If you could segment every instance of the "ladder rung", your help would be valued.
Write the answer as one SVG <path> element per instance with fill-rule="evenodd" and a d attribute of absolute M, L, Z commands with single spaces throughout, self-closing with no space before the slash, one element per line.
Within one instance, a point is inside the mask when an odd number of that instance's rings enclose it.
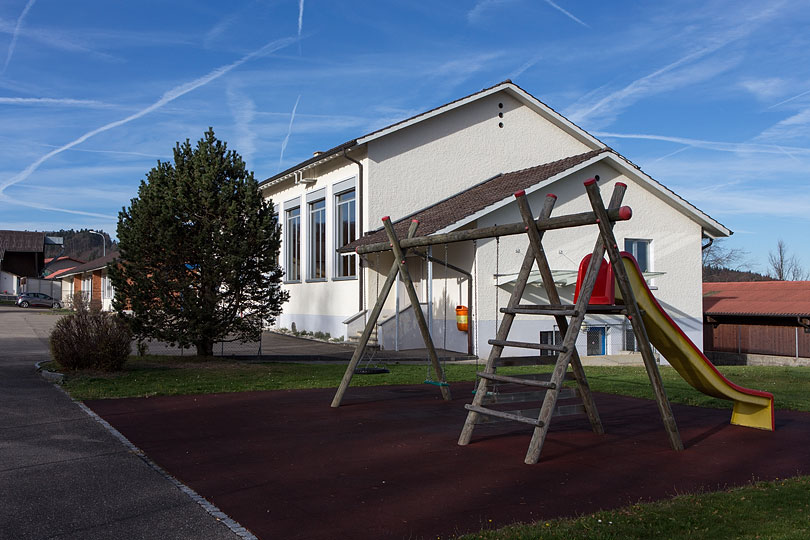
<path fill-rule="evenodd" d="M 535 426 L 536 427 L 541 427 L 545 424 L 538 419 L 507 412 L 494 410 L 467 404 L 464 408 L 470 411 L 489 416 L 495 417 L 506 420 L 515 421 Z"/>
<path fill-rule="evenodd" d="M 485 396 L 482 403 L 488 404 L 516 403 L 534 401 L 542 401 L 546 393 L 545 389 L 540 391 L 518 392 L 492 392 Z M 577 393 L 575 388 L 563 388 L 559 390 L 558 400 L 577 398 Z"/>
<path fill-rule="evenodd" d="M 510 415 L 509 417 L 496 415 L 495 414 L 489 415 L 498 418 L 479 418 L 476 423 L 479 424 L 512 420 L 512 417 L 525 418 L 539 417 L 540 411 L 539 407 L 532 409 L 527 409 L 507 411 L 493 411 L 505 415 Z M 580 404 L 574 405 L 565 405 L 556 407 L 551 417 L 558 417 L 582 414 L 585 413 L 584 406 Z"/>
<path fill-rule="evenodd" d="M 531 378 L 525 378 L 510 376 L 499 375 L 492 373 L 480 372 L 476 374 L 482 378 L 499 382 L 519 384 L 527 386 L 532 386 L 549 389 L 554 389 L 557 387 L 555 383 L 541 380 L 535 380 Z"/>
<path fill-rule="evenodd" d="M 554 365 L 557 360 L 557 355 L 547 355 L 543 356 L 532 356 L 510 357 L 501 357 L 497 359 L 494 365 L 497 367 L 512 366 L 541 365 Z"/>
<path fill-rule="evenodd" d="M 497 345 L 505 347 L 513 347 L 534 349 L 541 350 L 548 350 L 560 352 L 566 352 L 567 350 L 564 346 L 558 345 L 534 343 L 492 339 L 487 341 L 491 345 Z"/>
<path fill-rule="evenodd" d="M 507 307 L 499 309 L 503 313 L 539 315 L 562 316 L 576 316 L 578 312 L 574 308 L 573 306 L 559 305 L 542 305 L 522 304 L 512 308 Z"/>

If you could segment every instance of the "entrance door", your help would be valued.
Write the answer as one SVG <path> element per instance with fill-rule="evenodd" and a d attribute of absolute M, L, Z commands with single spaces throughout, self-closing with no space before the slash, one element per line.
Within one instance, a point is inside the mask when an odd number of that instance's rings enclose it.
<path fill-rule="evenodd" d="M 591 356 L 604 355 L 606 346 L 606 327 L 589 327 L 587 330 L 587 355 Z"/>

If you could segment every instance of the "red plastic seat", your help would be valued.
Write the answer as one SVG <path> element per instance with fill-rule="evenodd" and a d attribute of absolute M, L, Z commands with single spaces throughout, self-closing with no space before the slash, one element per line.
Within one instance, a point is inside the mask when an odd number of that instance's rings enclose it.
<path fill-rule="evenodd" d="M 607 261 L 603 259 L 597 277 L 593 292 L 591 296 L 589 304 L 596 305 L 615 305 L 615 284 L 612 266 Z M 579 266 L 575 292 L 574 303 L 576 303 L 589 265 L 593 254 L 588 254 L 582 260 Z"/>

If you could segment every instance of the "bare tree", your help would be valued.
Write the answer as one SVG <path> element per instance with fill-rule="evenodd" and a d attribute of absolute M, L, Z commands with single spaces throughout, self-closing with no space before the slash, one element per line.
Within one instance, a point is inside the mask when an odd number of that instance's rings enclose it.
<path fill-rule="evenodd" d="M 747 270 L 750 266 L 747 259 L 750 253 L 741 248 L 732 248 L 725 246 L 725 239 L 714 239 L 711 243 L 705 245 L 702 251 L 702 259 L 703 267 L 721 268 L 733 270 Z"/>
<path fill-rule="evenodd" d="M 769 252 L 768 263 L 769 261 L 769 274 L 773 279 L 783 281 L 799 281 L 808 279 L 810 275 L 806 270 L 802 268 L 801 263 L 795 255 L 789 255 L 787 246 L 782 239 L 778 239 L 776 252 Z"/>

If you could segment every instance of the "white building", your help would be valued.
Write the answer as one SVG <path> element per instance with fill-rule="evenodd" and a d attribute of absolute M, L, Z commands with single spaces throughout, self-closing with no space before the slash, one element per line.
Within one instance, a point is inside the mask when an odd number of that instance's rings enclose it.
<path fill-rule="evenodd" d="M 283 230 L 281 263 L 286 272 L 285 287 L 291 293 L 278 326 L 350 336 L 363 327 L 364 313 L 371 308 L 392 261 L 391 255 L 369 255 L 361 268 L 357 254 L 338 254 L 337 249 L 381 226 L 381 217 L 390 216 L 401 232 L 414 216 L 421 221 L 418 235 L 521 221 L 512 193 L 524 188 L 536 214 L 547 192 L 559 197 L 552 216 L 591 210 L 582 183 L 597 174 L 606 200 L 617 181 L 628 185 L 624 203 L 634 209 L 633 219 L 616 224 L 614 231 L 623 248 L 637 255 L 659 300 L 695 343 L 702 344 L 701 239 L 728 236 L 731 231 L 644 173 L 633 164 L 510 81 L 505 82 L 337 146 L 262 182 L 259 189 L 275 204 Z M 486 356 L 500 316 L 496 309 L 505 305 L 528 242 L 523 235 L 432 248 L 432 256 L 462 271 L 456 271 L 413 254 L 408 266 L 431 325 L 436 347 L 467 352 L 467 333 L 456 330 L 454 307 L 460 305 L 471 306 L 475 355 Z M 546 232 L 544 243 L 564 300 L 572 300 L 577 268 L 582 257 L 591 252 L 598 232 L 595 226 Z M 379 328 L 383 347 L 404 349 L 424 346 L 413 322 L 404 286 L 387 302 Z M 587 334 L 583 334 L 582 354 L 606 354 L 634 348 L 621 318 L 589 317 Z M 509 339 L 531 341 L 554 339 L 554 320 L 517 319 Z M 523 297 L 527 301 L 544 299 L 541 285 L 534 282 Z M 528 354 L 506 350 L 505 355 Z"/>

